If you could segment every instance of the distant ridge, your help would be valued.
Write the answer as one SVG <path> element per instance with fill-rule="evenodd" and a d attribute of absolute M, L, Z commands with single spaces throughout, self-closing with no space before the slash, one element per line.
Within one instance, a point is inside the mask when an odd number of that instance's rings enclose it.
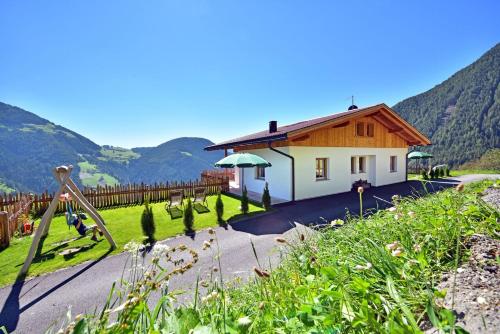
<path fill-rule="evenodd" d="M 425 92 L 397 103 L 393 108 L 397 112 L 431 139 L 433 146 L 425 149 L 433 153 L 435 157 L 432 163 L 447 163 L 455 167 L 469 161 L 479 159 L 487 150 L 500 147 L 500 42 L 470 65 L 459 71 L 440 84 Z"/>
<path fill-rule="evenodd" d="M 203 169 L 211 168 L 214 162 L 222 157 L 222 152 L 205 152 L 203 147 L 213 144 L 209 139 L 199 138 L 179 138 L 168 141 L 156 147 L 127 149 L 105 145 L 100 146 L 80 134 L 58 125 L 20 108 L 0 102 L 0 192 L 13 190 L 39 192 L 49 189 L 53 190 L 57 187 L 51 173 L 53 167 L 62 164 L 73 164 L 75 168 L 75 179 L 79 186 L 86 185 L 90 186 L 119 183 L 140 182 L 152 182 L 197 179 Z"/>

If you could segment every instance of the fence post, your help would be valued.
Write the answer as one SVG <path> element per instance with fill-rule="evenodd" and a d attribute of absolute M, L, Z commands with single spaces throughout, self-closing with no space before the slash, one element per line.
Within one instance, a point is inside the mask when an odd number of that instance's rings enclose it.
<path fill-rule="evenodd" d="M 0 229 L 1 233 L 0 238 L 0 246 L 5 247 L 5 248 L 9 246 L 10 242 L 9 226 L 8 221 L 8 213 L 4 211 L 0 211 Z"/>

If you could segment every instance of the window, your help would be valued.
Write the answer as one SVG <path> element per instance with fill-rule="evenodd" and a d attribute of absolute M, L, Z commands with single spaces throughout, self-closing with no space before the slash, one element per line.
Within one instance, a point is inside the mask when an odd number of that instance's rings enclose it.
<path fill-rule="evenodd" d="M 364 157 L 359 157 L 359 173 L 366 173 L 366 158 Z"/>
<path fill-rule="evenodd" d="M 364 132 L 365 123 L 363 122 L 357 122 L 356 125 L 356 135 L 359 136 L 363 136 L 365 135 Z"/>
<path fill-rule="evenodd" d="M 390 172 L 396 172 L 397 170 L 397 156 L 390 156 Z"/>
<path fill-rule="evenodd" d="M 356 174 L 356 157 L 351 157 L 351 174 Z"/>
<path fill-rule="evenodd" d="M 367 136 L 370 137 L 374 137 L 374 124 L 372 123 L 367 123 Z"/>
<path fill-rule="evenodd" d="M 261 167 L 257 166 L 256 169 L 256 179 L 265 179 L 265 167 Z"/>
<path fill-rule="evenodd" d="M 316 161 L 316 180 L 326 180 L 327 178 L 327 159 L 325 158 L 317 158 Z"/>

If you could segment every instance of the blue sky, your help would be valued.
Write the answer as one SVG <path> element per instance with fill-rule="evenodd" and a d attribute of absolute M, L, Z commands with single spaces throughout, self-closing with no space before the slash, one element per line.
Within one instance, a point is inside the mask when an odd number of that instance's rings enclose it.
<path fill-rule="evenodd" d="M 499 1 L 280 1 L 190 1 L 186 0 L 110 1 L 37 1 L 1 0 L 0 8 L 0 101 L 19 106 L 80 133 L 98 143 L 128 147 L 157 145 L 178 136 L 201 136 L 217 141 L 264 129 L 272 118 L 283 124 L 345 110 L 353 94 L 359 107 L 383 101 L 390 105 L 431 88 L 476 59 L 500 41 Z"/>

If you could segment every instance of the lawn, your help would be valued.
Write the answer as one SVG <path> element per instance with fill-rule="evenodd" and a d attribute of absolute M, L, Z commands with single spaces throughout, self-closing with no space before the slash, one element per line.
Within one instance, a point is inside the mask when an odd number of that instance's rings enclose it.
<path fill-rule="evenodd" d="M 90 240 L 90 237 L 76 239 L 78 235 L 73 227 L 69 229 L 63 216 L 58 216 L 53 219 L 48 237 L 44 241 L 41 251 L 34 261 L 30 268 L 29 275 L 34 276 L 77 264 L 111 254 L 116 254 L 123 251 L 123 246 L 131 240 L 143 241 L 140 220 L 144 206 L 129 206 L 113 209 L 108 209 L 99 211 L 104 220 L 118 247 L 110 253 L 107 241 L 103 237 L 96 243 Z M 13 239 L 9 247 L 0 252 L 0 287 L 13 282 L 22 265 L 30 247 L 32 238 L 27 236 L 26 238 Z M 155 239 L 160 240 L 184 233 L 182 218 L 172 220 L 164 208 L 165 203 L 152 203 L 156 227 Z M 195 221 L 194 226 L 195 230 L 199 230 L 213 226 L 217 226 L 217 217 L 214 209 L 216 196 L 208 196 L 208 206 L 209 212 L 200 214 L 194 212 Z M 242 214 L 239 212 L 240 201 L 229 196 L 222 196 L 224 205 L 224 219 L 228 220 Z M 72 248 L 81 248 L 80 252 L 67 256 L 59 255 L 62 251 Z M 264 210 L 250 203 L 250 214 Z M 94 224 L 90 219 L 86 224 Z"/>

